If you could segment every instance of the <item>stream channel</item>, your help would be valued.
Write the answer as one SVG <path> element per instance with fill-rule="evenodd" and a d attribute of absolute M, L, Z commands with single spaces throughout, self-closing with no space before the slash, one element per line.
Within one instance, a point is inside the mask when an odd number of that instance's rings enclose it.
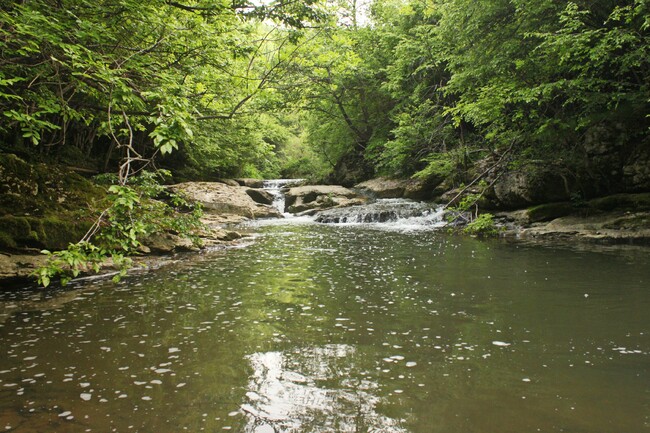
<path fill-rule="evenodd" d="M 0 293 L 0 431 L 31 432 L 156 432 L 337 433 L 341 432 L 424 433 L 509 433 L 538 432 L 631 433 L 650 432 L 650 252 L 649 248 L 545 245 L 499 240 L 481 240 L 448 234 L 434 208 L 423 215 L 380 223 L 321 224 L 307 217 L 250 223 L 241 229 L 252 231 L 254 239 L 241 247 L 182 256 L 175 263 L 153 271 L 134 273 L 117 284 L 105 279 L 85 280 L 46 292 L 30 287 Z"/>

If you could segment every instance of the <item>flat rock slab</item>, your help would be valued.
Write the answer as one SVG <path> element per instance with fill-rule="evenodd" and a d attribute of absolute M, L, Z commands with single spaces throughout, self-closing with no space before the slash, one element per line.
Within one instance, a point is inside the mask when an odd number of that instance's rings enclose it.
<path fill-rule="evenodd" d="M 247 187 L 226 185 L 227 184 L 216 182 L 188 182 L 170 186 L 173 191 L 182 193 L 191 200 L 197 201 L 201 203 L 205 213 L 211 214 L 228 215 L 232 215 L 254 219 L 261 218 L 277 218 L 282 217 L 281 213 L 272 206 L 256 203 L 247 193 Z"/>
<path fill-rule="evenodd" d="M 28 278 L 35 269 L 45 264 L 47 258 L 43 254 L 38 255 L 10 254 L 0 253 L 0 280 L 19 278 L 23 279 Z"/>
<path fill-rule="evenodd" d="M 532 238 L 565 238 L 569 237 L 578 239 L 607 242 L 620 242 L 624 241 L 644 243 L 650 242 L 650 212 L 611 212 L 598 215 L 584 217 L 576 216 L 568 216 L 555 219 L 547 223 L 538 223 L 529 228 L 520 229 L 517 234 L 521 237 Z"/>

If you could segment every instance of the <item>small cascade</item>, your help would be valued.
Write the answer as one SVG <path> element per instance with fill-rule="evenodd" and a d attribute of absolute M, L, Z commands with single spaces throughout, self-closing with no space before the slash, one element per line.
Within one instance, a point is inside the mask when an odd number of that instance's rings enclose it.
<path fill-rule="evenodd" d="M 314 216 L 298 216 L 284 212 L 285 202 L 285 193 L 288 188 L 299 185 L 303 179 L 275 179 L 264 181 L 263 188 L 274 196 L 273 206 L 281 212 L 285 217 L 284 219 L 257 220 L 246 223 L 254 225 L 263 225 L 286 224 L 288 217 L 292 224 L 311 224 L 315 223 L 355 225 L 366 225 L 381 229 L 403 231 L 414 231 L 435 229 L 446 225 L 443 206 L 406 199 L 379 199 L 370 203 L 362 205 L 328 209 L 319 212 Z"/>
<path fill-rule="evenodd" d="M 412 228 L 429 228 L 445 226 L 443 209 L 436 205 L 403 199 L 380 199 L 375 202 L 365 205 L 331 209 L 318 213 L 315 219 L 316 222 L 334 224 L 358 224 L 379 223 Z"/>
<path fill-rule="evenodd" d="M 265 180 L 263 184 L 263 188 L 267 191 L 274 196 L 273 206 L 286 216 L 291 215 L 284 212 L 285 202 L 285 197 L 283 189 L 289 188 L 297 185 L 303 181 L 303 179 L 274 179 L 272 180 Z"/>

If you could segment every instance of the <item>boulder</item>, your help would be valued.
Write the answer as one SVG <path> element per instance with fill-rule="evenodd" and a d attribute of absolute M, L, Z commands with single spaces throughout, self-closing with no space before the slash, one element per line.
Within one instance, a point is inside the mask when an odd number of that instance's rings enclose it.
<path fill-rule="evenodd" d="M 235 240 L 242 238 L 242 235 L 238 232 L 215 227 L 208 227 L 207 229 L 201 230 L 197 235 L 201 238 L 202 247 L 207 248 L 223 245 L 224 243 L 228 243 Z"/>
<path fill-rule="evenodd" d="M 516 209 L 542 203 L 557 202 L 569 200 L 571 191 L 568 178 L 558 171 L 531 165 L 526 165 L 519 170 L 505 173 L 494 185 L 493 189 L 496 207 L 504 209 Z"/>
<path fill-rule="evenodd" d="M 163 254 L 184 251 L 194 251 L 198 249 L 190 239 L 178 236 L 171 233 L 156 233 L 144 240 L 143 243 L 152 253 L 158 253 Z"/>
<path fill-rule="evenodd" d="M 254 188 L 246 188 L 246 193 L 257 203 L 268 205 L 272 205 L 274 201 L 274 196 L 266 190 Z"/>
<path fill-rule="evenodd" d="M 353 188 L 361 190 L 364 193 L 379 198 L 407 198 L 417 200 L 425 200 L 431 197 L 431 193 L 433 189 L 431 183 L 427 181 L 419 179 L 392 179 L 379 177 L 358 184 Z"/>
<path fill-rule="evenodd" d="M 353 187 L 378 198 L 401 198 L 404 196 L 406 180 L 382 178 L 376 178 L 358 184 Z"/>
<path fill-rule="evenodd" d="M 272 206 L 256 203 L 246 192 L 246 188 L 241 186 L 235 187 L 216 182 L 188 182 L 170 186 L 173 191 L 183 193 L 188 199 L 200 202 L 206 214 L 231 215 L 255 219 L 260 218 L 282 217 L 279 211 Z"/>
<path fill-rule="evenodd" d="M 263 188 L 264 184 L 264 180 L 260 179 L 244 178 L 236 178 L 238 179 L 233 179 L 241 186 L 243 186 L 251 188 Z"/>
<path fill-rule="evenodd" d="M 442 183 L 436 179 L 430 179 L 426 180 L 422 179 L 407 179 L 405 184 L 403 197 L 415 200 L 427 200 L 432 198 L 433 194 L 434 187 Z"/>
<path fill-rule="evenodd" d="M 299 213 L 316 209 L 323 209 L 337 207 L 342 207 L 363 204 L 368 200 L 350 189 L 336 185 L 309 185 L 290 188 L 286 193 L 285 204 L 285 212 L 295 213 Z"/>

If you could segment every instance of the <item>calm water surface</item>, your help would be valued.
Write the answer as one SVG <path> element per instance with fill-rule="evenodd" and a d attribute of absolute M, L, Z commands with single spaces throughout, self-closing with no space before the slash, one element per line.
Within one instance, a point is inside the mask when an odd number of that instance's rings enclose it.
<path fill-rule="evenodd" d="M 157 271 L 132 276 L 115 285 L 108 281 L 85 282 L 62 291 L 38 292 L 27 290 L 1 294 L 0 430 L 23 432 L 275 432 L 500 433 L 543 432 L 628 433 L 650 432 L 650 250 L 585 251 L 451 237 L 439 232 L 388 232 L 366 227 L 295 224 L 260 227 L 256 241 L 248 247 L 190 257 Z"/>

